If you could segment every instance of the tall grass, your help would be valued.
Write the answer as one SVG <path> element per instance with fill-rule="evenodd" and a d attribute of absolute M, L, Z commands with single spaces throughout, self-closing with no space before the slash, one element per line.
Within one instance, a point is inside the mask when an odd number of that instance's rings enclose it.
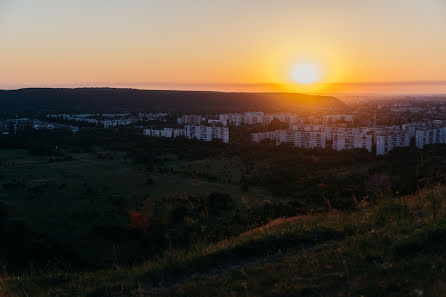
<path fill-rule="evenodd" d="M 419 191 L 413 195 L 401 197 L 389 196 L 373 204 L 350 213 L 333 210 L 323 214 L 311 214 L 277 219 L 261 227 L 253 229 L 238 236 L 212 244 L 201 243 L 188 250 L 169 250 L 156 259 L 137 265 L 127 267 L 117 266 L 112 269 L 89 272 L 74 272 L 58 270 L 43 273 L 33 272 L 14 277 L 6 275 L 0 278 L 0 297 L 32 296 L 37 297 L 62 296 L 102 296 L 118 291 L 127 292 L 141 284 L 159 284 L 174 279 L 180 280 L 191 273 L 208 271 L 213 268 L 243 262 L 250 264 L 250 260 L 288 249 L 307 249 L 317 263 L 327 261 L 327 265 L 335 260 L 329 258 L 334 257 L 340 261 L 342 273 L 349 279 L 353 280 L 355 271 L 364 272 L 364 259 L 374 258 L 373 254 L 385 252 L 392 257 L 399 253 L 407 255 L 420 248 L 419 242 L 427 239 L 432 250 L 437 250 L 439 246 L 435 242 L 435 236 L 446 237 L 446 231 L 436 226 L 446 214 L 444 205 L 446 190 L 444 186 L 436 185 Z M 338 252 L 329 257 L 322 247 L 336 242 Z M 368 251 L 371 255 L 363 255 L 353 251 Z M 399 240 L 397 244 L 391 244 L 392 240 Z"/>

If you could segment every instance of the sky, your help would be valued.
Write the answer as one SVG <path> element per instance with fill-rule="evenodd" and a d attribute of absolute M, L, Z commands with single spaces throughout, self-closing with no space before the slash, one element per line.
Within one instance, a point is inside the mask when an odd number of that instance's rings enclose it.
<path fill-rule="evenodd" d="M 29 87 L 129 87 L 151 89 L 189 89 L 233 91 L 335 92 L 446 93 L 446 0 L 269 0 L 88 0 L 0 0 L 0 89 L 11 89 Z M 292 72 L 302 64 L 310 64 L 318 70 L 318 82 L 310 84 L 295 82 Z"/>

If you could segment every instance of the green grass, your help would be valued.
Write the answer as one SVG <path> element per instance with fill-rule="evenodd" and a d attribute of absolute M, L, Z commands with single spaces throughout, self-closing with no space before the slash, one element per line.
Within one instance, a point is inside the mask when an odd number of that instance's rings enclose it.
<path fill-rule="evenodd" d="M 221 275 L 195 281 L 189 281 L 170 288 L 160 290 L 152 296 L 421 296 L 443 296 L 445 285 L 446 229 L 445 188 L 435 187 L 429 190 L 420 191 L 417 195 L 391 201 L 383 201 L 379 205 L 368 208 L 350 216 L 353 224 L 344 225 L 352 232 L 343 232 L 347 236 L 341 240 L 331 240 L 315 246 L 311 251 L 292 253 L 277 261 L 271 261 L 265 264 L 253 265 Z M 433 211 L 428 198 L 433 196 L 440 201 L 439 208 Z M 331 221 L 330 226 L 343 226 Z M 434 212 L 439 218 L 435 224 Z"/>
<path fill-rule="evenodd" d="M 328 203 L 317 213 L 277 219 L 261 227 L 251 223 L 238 223 L 242 227 L 233 232 L 231 224 L 241 210 L 254 217 L 263 211 L 266 200 L 287 203 L 289 197 L 275 197 L 261 185 L 249 185 L 248 191 L 242 191 L 239 182 L 247 164 L 236 158 L 229 159 L 217 158 L 194 161 L 177 160 L 176 155 L 166 154 L 150 173 L 142 164 L 134 164 L 122 153 L 114 153 L 114 159 L 99 159 L 96 154 L 71 154 L 74 159 L 50 163 L 46 157 L 32 156 L 21 150 L 0 150 L 0 184 L 19 183 L 16 189 L 0 188 L 0 199 L 8 204 L 11 218 L 15 221 L 25 221 L 31 229 L 51 240 L 60 241 L 79 253 L 81 260 L 93 265 L 70 266 L 66 263 L 52 263 L 42 268 L 33 269 L 31 264 L 28 272 L 4 273 L 0 278 L 0 296 L 101 296 L 122 292 L 119 296 L 134 295 L 136 287 L 148 294 L 163 296 L 377 296 L 417 296 L 420 290 L 428 297 L 443 287 L 446 233 L 445 188 L 441 186 L 429 186 L 411 196 L 397 197 L 382 195 L 370 202 L 366 199 L 354 202 L 352 198 L 340 191 L 341 198 L 352 200 L 353 210 L 343 212 L 334 209 L 335 203 Z M 186 204 L 189 212 L 179 233 L 192 225 L 210 227 L 209 222 L 227 229 L 226 239 L 216 243 L 205 240 L 195 242 L 193 246 L 164 248 L 162 253 L 154 254 L 143 248 L 136 238 L 104 239 L 90 233 L 97 226 L 127 226 L 129 222 L 128 210 L 141 210 L 141 203 L 147 200 L 164 201 L 169 211 Z M 310 156 L 303 156 L 311 168 L 297 171 L 286 157 L 273 165 L 277 168 L 286 164 L 290 172 L 296 171 L 295 179 L 289 181 L 303 188 L 295 194 L 303 198 L 310 187 L 319 187 L 319 182 L 329 175 L 340 183 L 354 175 L 368 175 L 368 165 L 358 167 L 353 162 L 338 167 L 314 165 L 322 161 Z M 201 202 L 185 199 L 189 195 L 206 196 L 213 192 L 227 193 L 242 207 L 221 212 L 207 221 L 192 212 L 199 208 Z M 257 161 L 250 173 L 254 178 L 269 168 L 272 159 Z M 34 193 L 33 188 L 42 184 L 44 179 L 43 191 Z M 198 274 L 200 280 L 189 278 L 194 274 Z M 147 175 L 153 180 L 153 184 L 147 183 Z M 170 203 L 176 199 L 182 200 L 180 204 Z M 162 288 L 151 287 L 160 283 Z"/>
<path fill-rule="evenodd" d="M 171 250 L 155 260 L 129 267 L 117 266 L 113 269 L 82 273 L 71 273 L 67 271 L 40 273 L 35 272 L 23 275 L 18 279 L 14 277 L 2 278 L 3 287 L 17 295 L 30 296 L 100 296 L 116 292 L 131 293 L 137 286 L 146 284 L 145 290 L 160 296 L 296 296 L 300 295 L 321 296 L 416 296 L 420 290 L 431 296 L 444 285 L 444 262 L 446 242 L 446 226 L 445 187 L 438 186 L 420 191 L 415 195 L 398 198 L 388 198 L 375 205 L 363 205 L 351 214 L 334 211 L 317 215 L 304 215 L 287 219 L 279 219 L 233 238 L 209 245 L 198 245 L 188 251 L 180 250 Z M 221 274 L 209 274 L 210 269 L 231 264 L 242 264 L 243 268 L 235 268 Z M 172 280 L 180 280 L 167 288 L 152 290 L 148 284 Z M 193 273 L 206 273 L 198 280 L 191 280 L 186 277 Z M 263 259 L 271 255 L 275 256 L 259 263 L 258 259 Z M 432 208 L 435 197 L 437 209 Z"/>
<path fill-rule="evenodd" d="M 50 240 L 60 242 L 77 252 L 82 261 L 100 266 L 132 261 L 138 258 L 147 257 L 147 252 L 142 250 L 137 241 L 131 239 L 117 243 L 92 236 L 91 231 L 97 226 L 126 226 L 129 221 L 128 210 L 137 209 L 145 199 L 155 200 L 184 195 L 206 196 L 213 192 L 227 193 L 238 203 L 244 203 L 253 206 L 260 205 L 263 201 L 272 199 L 271 194 L 263 188 L 251 187 L 248 192 L 242 192 L 239 185 L 223 183 L 196 176 L 166 173 L 159 173 L 157 169 L 149 173 L 123 157 L 113 160 L 98 159 L 95 154 L 72 154 L 73 160 L 54 162 L 49 162 L 47 157 L 32 156 L 23 150 L 0 150 L 0 200 L 8 204 L 10 218 L 22 221 L 33 231 L 43 235 Z M 1 186 L 6 183 L 20 183 L 17 189 L 9 190 Z M 153 184 L 146 184 L 148 174 L 154 180 Z M 212 164 L 210 169 L 218 167 L 211 161 L 206 161 Z M 32 190 L 40 187 L 42 192 Z M 170 168 L 167 164 L 163 168 Z"/>

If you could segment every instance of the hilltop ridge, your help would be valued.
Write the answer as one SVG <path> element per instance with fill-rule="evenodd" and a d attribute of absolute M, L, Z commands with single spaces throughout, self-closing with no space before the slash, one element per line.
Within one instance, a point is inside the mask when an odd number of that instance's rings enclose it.
<path fill-rule="evenodd" d="M 320 96 L 292 93 L 231 93 L 207 91 L 184 91 L 150 90 L 103 88 L 82 88 L 72 89 L 33 88 L 31 89 L 7 90 L 0 90 L 0 110 L 7 112 L 32 112 L 38 110 L 42 112 L 111 112 L 134 111 L 148 111 L 155 112 L 159 111 L 180 112 L 241 112 L 258 110 L 268 112 L 284 111 L 294 112 L 304 110 L 313 110 L 317 108 L 344 109 L 347 107 L 343 102 L 333 96 Z"/>

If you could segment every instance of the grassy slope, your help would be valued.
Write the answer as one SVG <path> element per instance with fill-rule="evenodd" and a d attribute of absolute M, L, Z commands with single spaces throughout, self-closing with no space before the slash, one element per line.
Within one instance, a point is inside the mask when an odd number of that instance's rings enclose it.
<path fill-rule="evenodd" d="M 253 188 L 247 193 L 242 193 L 239 186 L 235 184 L 225 184 L 190 175 L 184 175 L 154 172 L 149 174 L 154 179 L 154 184 L 146 184 L 147 172 L 121 160 L 102 160 L 91 154 L 73 154 L 74 160 L 50 163 L 47 157 L 32 156 L 21 150 L 0 150 L 0 159 L 4 166 L 0 166 L 0 183 L 20 181 L 26 186 L 13 191 L 9 191 L 0 186 L 0 199 L 8 204 L 11 218 L 24 219 L 34 231 L 41 233 L 50 239 L 59 240 L 77 250 L 82 250 L 81 257 L 88 262 L 111 261 L 114 253 L 113 246 L 109 241 L 94 238 L 89 233 L 93 227 L 110 224 L 128 225 L 128 214 L 123 210 L 137 208 L 144 198 L 156 199 L 188 193 L 195 195 L 208 195 L 212 192 L 218 191 L 229 194 L 238 201 L 245 197 L 249 203 L 270 199 L 271 195 L 266 190 Z M 139 251 L 137 243 L 121 242 L 123 258 L 126 254 L 138 255 Z M 42 180 L 49 182 L 40 193 L 34 194 L 30 190 L 34 183 Z M 117 203 L 113 197 L 123 197 L 122 201 Z"/>
<path fill-rule="evenodd" d="M 384 197 L 378 205 L 358 204 L 358 210 L 352 213 L 342 213 L 334 211 L 321 215 L 306 215 L 288 219 L 279 219 L 263 227 L 252 230 L 233 239 L 208 246 L 199 246 L 189 251 L 169 251 L 161 258 L 141 265 L 87 273 L 70 273 L 66 271 L 52 271 L 22 275 L 20 279 L 4 276 L 0 283 L 0 296 L 101 296 L 109 294 L 120 296 L 136 295 L 183 296 L 294 296 L 298 295 L 317 296 L 418 296 L 423 292 L 425 296 L 434 296 L 444 288 L 446 277 L 444 270 L 444 261 L 446 242 L 446 189 L 439 185 L 420 191 L 415 195 L 398 198 Z M 216 273 L 215 266 L 233 268 Z M 200 273 L 197 279 L 190 279 L 191 273 Z M 161 283 L 161 288 L 154 288 L 152 284 L 156 285 Z"/>

